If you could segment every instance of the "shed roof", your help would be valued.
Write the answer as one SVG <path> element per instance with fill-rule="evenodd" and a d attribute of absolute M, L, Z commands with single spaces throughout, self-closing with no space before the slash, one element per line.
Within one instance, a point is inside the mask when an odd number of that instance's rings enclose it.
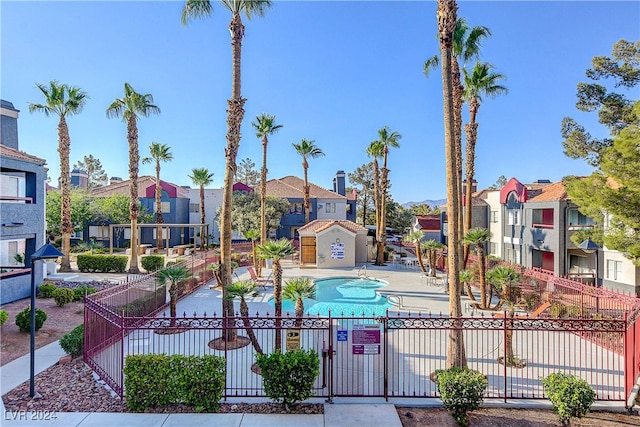
<path fill-rule="evenodd" d="M 316 234 L 333 226 L 339 226 L 344 228 L 350 232 L 354 233 L 361 232 L 368 232 L 367 228 L 348 220 L 333 220 L 329 219 L 327 220 L 314 220 L 303 226 L 298 229 L 298 233 L 307 233 L 309 234 L 314 233 Z"/>
<path fill-rule="evenodd" d="M 46 160 L 29 154 L 25 152 L 0 144 L 0 156 L 2 156 L 18 160 L 26 161 L 42 165 L 46 164 Z"/>
<path fill-rule="evenodd" d="M 294 176 L 286 176 L 282 178 L 269 180 L 266 184 L 266 192 L 268 196 L 283 198 L 298 198 L 302 199 L 304 196 L 303 192 L 304 180 Z M 310 194 L 310 198 L 323 198 L 346 199 L 346 197 L 309 182 Z"/>

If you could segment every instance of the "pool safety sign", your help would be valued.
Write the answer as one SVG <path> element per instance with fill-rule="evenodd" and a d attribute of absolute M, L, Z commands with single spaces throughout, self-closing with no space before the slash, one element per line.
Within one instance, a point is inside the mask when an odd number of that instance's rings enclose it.
<path fill-rule="evenodd" d="M 344 243 L 337 242 L 335 243 L 331 243 L 331 259 L 344 259 Z"/>
<path fill-rule="evenodd" d="M 300 348 L 300 330 L 296 330 L 292 329 L 291 330 L 287 330 L 286 335 L 286 351 L 292 351 L 299 350 Z"/>
<path fill-rule="evenodd" d="M 354 324 L 352 332 L 352 351 L 354 355 L 369 355 L 380 354 L 380 344 L 381 334 L 379 325 L 375 324 Z"/>
<path fill-rule="evenodd" d="M 337 330 L 337 341 L 340 342 L 347 342 L 348 340 L 348 330 Z"/>

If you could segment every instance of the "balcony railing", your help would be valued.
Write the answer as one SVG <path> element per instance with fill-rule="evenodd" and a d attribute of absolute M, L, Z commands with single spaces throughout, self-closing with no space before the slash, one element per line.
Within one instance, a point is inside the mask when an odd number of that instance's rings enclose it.
<path fill-rule="evenodd" d="M 6 196 L 0 196 L 0 201 L 4 202 L 17 203 L 21 203 L 32 204 L 33 202 L 33 198 L 31 197 Z"/>

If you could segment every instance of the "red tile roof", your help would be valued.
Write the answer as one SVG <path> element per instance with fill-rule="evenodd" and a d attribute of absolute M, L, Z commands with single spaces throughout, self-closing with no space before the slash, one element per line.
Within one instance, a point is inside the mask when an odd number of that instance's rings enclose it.
<path fill-rule="evenodd" d="M 564 185 L 561 181 L 549 184 L 547 184 L 541 189 L 541 193 L 529 199 L 528 202 L 542 202 L 553 201 L 568 200 L 569 198 Z"/>
<path fill-rule="evenodd" d="M 266 192 L 268 196 L 283 198 L 298 198 L 302 199 L 304 197 L 303 192 L 304 180 L 294 176 L 287 176 L 282 178 L 269 180 L 266 184 Z M 310 198 L 331 198 L 346 199 L 346 197 L 332 191 L 328 190 L 309 182 L 310 192 Z"/>
<path fill-rule="evenodd" d="M 424 231 L 440 231 L 440 215 L 416 215 L 416 218 L 421 230 Z"/>
<path fill-rule="evenodd" d="M 42 165 L 46 164 L 46 160 L 26 153 L 22 151 L 14 149 L 10 147 L 0 144 L 0 156 L 8 157 L 13 159 L 26 161 Z"/>
<path fill-rule="evenodd" d="M 298 232 L 312 232 L 317 233 L 336 225 L 340 226 L 344 228 L 353 233 L 362 232 L 368 232 L 367 228 L 348 220 L 314 220 L 303 226 L 298 229 Z"/>
<path fill-rule="evenodd" d="M 130 180 L 125 180 L 119 182 L 93 189 L 92 194 L 99 197 L 108 196 L 119 194 L 129 195 L 129 186 Z M 155 191 L 155 177 L 151 176 L 138 176 L 138 196 L 152 198 Z M 171 183 L 161 180 L 161 186 L 170 193 L 170 197 L 184 197 L 188 198 L 188 190 Z M 149 187 L 153 187 L 153 191 L 147 191 Z M 176 191 L 169 191 L 172 189 Z"/>

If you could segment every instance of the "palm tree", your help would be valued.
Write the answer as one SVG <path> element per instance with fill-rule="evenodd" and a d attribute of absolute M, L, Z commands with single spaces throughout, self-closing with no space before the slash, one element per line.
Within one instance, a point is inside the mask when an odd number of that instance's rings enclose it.
<path fill-rule="evenodd" d="M 292 144 L 296 151 L 302 158 L 302 165 L 304 172 L 304 186 L 303 188 L 304 198 L 305 224 L 310 222 L 310 187 L 308 183 L 308 158 L 316 158 L 325 155 L 323 151 L 315 145 L 315 141 L 303 138 L 299 144 L 293 143 Z"/>
<path fill-rule="evenodd" d="M 514 317 L 514 309 L 513 305 L 514 299 L 512 296 L 512 285 L 520 279 L 520 275 L 517 270 L 510 266 L 498 265 L 487 272 L 488 279 L 497 287 L 502 290 L 502 294 L 500 302 L 496 305 L 495 309 L 499 310 L 503 304 L 507 303 L 508 309 L 505 318 L 505 322 Z M 498 358 L 499 362 L 503 362 L 506 366 L 523 367 L 524 365 L 523 361 L 518 359 L 514 356 L 513 345 L 513 331 L 512 327 L 507 327 L 505 337 L 505 355 L 504 359 Z"/>
<path fill-rule="evenodd" d="M 455 166 L 457 191 L 460 196 L 462 192 L 462 109 L 464 88 L 461 81 L 460 72 L 460 63 L 464 65 L 470 61 L 479 57 L 481 43 L 483 39 L 491 35 L 490 29 L 482 26 L 477 26 L 470 29 L 464 18 L 456 18 L 455 29 L 452 36 L 451 65 L 451 71 L 454 119 L 455 130 L 454 134 L 455 148 Z M 461 202 L 461 195 L 459 201 L 457 233 L 461 242 L 464 231 Z M 424 71 L 427 76 L 430 69 L 435 68 L 439 65 L 439 58 L 437 55 L 425 61 Z M 459 261 L 462 262 L 463 248 L 459 243 Z M 467 188 L 472 187 L 472 182 L 467 181 Z"/>
<path fill-rule="evenodd" d="M 380 195 L 381 203 L 380 222 L 381 222 L 379 230 L 381 241 L 386 245 L 386 214 L 387 196 L 389 185 L 389 181 L 388 177 L 389 171 L 387 167 L 388 156 L 390 147 L 397 148 L 399 147 L 399 140 L 401 136 L 398 132 L 389 130 L 388 126 L 385 126 L 378 130 L 379 139 L 378 140 L 383 147 L 383 163 L 380 172 Z M 380 265 L 384 265 L 384 254 L 378 253 L 377 256 L 382 258 Z"/>
<path fill-rule="evenodd" d="M 477 140 L 477 132 L 478 124 L 476 120 L 477 113 L 481 103 L 483 95 L 494 97 L 508 92 L 507 88 L 498 84 L 499 81 L 505 79 L 504 75 L 491 72 L 493 66 L 487 63 L 483 63 L 477 62 L 470 73 L 463 68 L 464 78 L 464 92 L 463 97 L 469 104 L 469 122 L 465 125 L 466 143 L 466 180 L 467 184 L 466 188 L 465 221 L 465 233 L 471 229 L 472 223 L 472 183 L 474 178 L 475 170 L 475 148 Z M 464 257 L 466 263 L 470 249 L 466 246 Z"/>
<path fill-rule="evenodd" d="M 223 190 L 223 198 L 220 225 L 221 231 L 220 246 L 221 258 L 221 278 L 223 286 L 223 297 L 226 297 L 226 285 L 232 283 L 231 268 L 232 205 L 232 192 L 234 176 L 236 171 L 236 159 L 240 144 L 241 135 L 240 131 L 244 113 L 244 104 L 246 100 L 241 93 L 241 65 L 242 43 L 245 29 L 241 16 L 243 12 L 249 20 L 253 16 L 262 17 L 271 5 L 271 0 L 221 0 L 222 5 L 231 12 L 232 17 L 228 27 L 231 35 L 232 59 L 232 86 L 231 97 L 228 101 L 227 118 L 227 124 L 228 128 L 226 137 L 227 143 L 225 150 L 226 163 Z M 183 9 L 181 19 L 184 26 L 192 19 L 211 16 L 213 9 L 212 2 L 208 0 L 187 0 Z M 233 302 L 223 298 L 223 316 L 233 316 Z M 235 336 L 234 328 L 229 328 L 225 339 L 233 340 Z"/>
<path fill-rule="evenodd" d="M 423 231 L 417 230 L 407 235 L 404 240 L 409 243 L 413 243 L 415 246 L 416 255 L 420 269 L 421 269 L 422 273 L 426 273 L 426 269 L 422 257 L 422 247 L 421 243 L 425 233 Z"/>
<path fill-rule="evenodd" d="M 478 271 L 480 283 L 481 309 L 487 309 L 487 298 L 486 279 L 485 274 L 486 270 L 485 247 L 486 243 L 491 239 L 492 234 L 488 229 L 480 227 L 470 229 L 465 235 L 464 244 L 468 247 L 475 246 L 478 259 Z"/>
<path fill-rule="evenodd" d="M 283 290 L 283 298 L 295 302 L 296 327 L 300 327 L 302 323 L 302 318 L 304 314 L 304 298 L 315 298 L 316 290 L 316 284 L 307 277 L 297 277 L 285 282 L 285 286 Z"/>
<path fill-rule="evenodd" d="M 431 276 L 436 278 L 436 273 L 437 257 L 438 251 L 442 250 L 445 246 L 445 245 L 432 239 L 422 242 L 421 247 L 425 250 L 427 257 L 429 265 L 431 268 Z"/>
<path fill-rule="evenodd" d="M 73 230 L 73 226 L 71 218 L 71 196 L 69 162 L 70 150 L 71 143 L 66 118 L 81 112 L 89 96 L 79 88 L 59 83 L 53 79 L 48 87 L 42 84 L 37 84 L 38 89 L 44 94 L 45 104 L 35 103 L 29 103 L 30 114 L 36 111 L 43 112 L 45 116 L 54 115 L 58 116 L 58 149 L 60 160 L 61 219 L 62 249 L 63 254 L 60 271 L 65 272 L 71 271 L 70 258 L 70 235 Z"/>
<path fill-rule="evenodd" d="M 261 215 L 260 241 L 264 243 L 267 239 L 266 203 L 266 185 L 268 169 L 267 168 L 267 155 L 268 137 L 278 131 L 283 126 L 275 123 L 275 116 L 264 113 L 256 117 L 256 121 L 251 123 L 256 131 L 256 136 L 262 140 L 262 156 L 261 179 L 260 187 L 261 207 L 260 215 Z M 263 264 L 262 260 L 257 266 L 257 273 L 260 277 Z"/>
<path fill-rule="evenodd" d="M 460 272 L 460 281 L 462 285 L 465 285 L 467 294 L 471 301 L 475 303 L 477 302 L 477 301 L 474 296 L 470 285 L 474 278 L 474 273 L 470 270 L 463 270 L 461 271 Z"/>
<path fill-rule="evenodd" d="M 281 259 L 295 252 L 295 248 L 291 242 L 285 238 L 277 240 L 269 240 L 257 246 L 258 256 L 263 259 L 273 259 L 272 269 L 272 273 L 274 281 L 274 298 L 276 335 L 275 342 L 275 351 L 281 351 L 282 347 L 281 327 L 282 305 L 282 267 L 280 263 Z"/>
<path fill-rule="evenodd" d="M 214 174 L 209 172 L 207 168 L 195 168 L 191 170 L 193 174 L 188 176 L 194 184 L 199 186 L 200 206 L 201 227 L 200 236 L 200 245 L 202 250 L 204 250 L 204 240 L 205 208 L 205 200 L 204 187 L 211 184 Z"/>
<path fill-rule="evenodd" d="M 178 282 L 179 282 L 192 276 L 190 272 L 185 266 L 173 266 L 157 271 L 156 276 L 161 284 L 170 283 L 169 293 L 170 299 L 170 308 L 171 326 L 175 326 L 175 322 L 177 317 L 177 312 Z"/>
<path fill-rule="evenodd" d="M 244 280 L 242 281 L 238 281 L 227 286 L 227 298 L 232 300 L 236 298 L 240 298 L 240 314 L 242 318 L 244 326 L 250 341 L 258 354 L 264 354 L 249 319 L 249 309 L 246 300 L 247 297 L 255 297 L 259 295 L 255 288 L 256 287 L 255 283 L 249 280 Z"/>
<path fill-rule="evenodd" d="M 141 160 L 144 165 L 155 161 L 156 184 L 155 193 L 156 215 L 156 223 L 160 224 L 164 223 L 162 212 L 161 195 L 162 197 L 162 189 L 160 181 L 160 171 L 161 169 L 160 162 L 169 162 L 174 158 L 170 151 L 170 147 L 165 144 L 161 144 L 156 142 L 152 142 L 149 147 L 150 153 L 150 157 L 145 157 Z M 156 227 L 156 247 L 160 250 L 163 246 L 162 232 L 161 227 Z"/>
<path fill-rule="evenodd" d="M 384 251 L 386 243 L 386 240 L 382 231 L 382 222 L 381 215 L 383 210 L 382 205 L 384 200 L 381 198 L 380 177 L 380 169 L 378 159 L 383 158 L 384 152 L 384 147 L 382 143 L 376 140 L 371 142 L 366 151 L 368 156 L 373 158 L 373 179 L 374 203 L 376 218 L 376 249 L 377 253 L 376 258 L 375 265 L 384 265 Z"/>
<path fill-rule="evenodd" d="M 459 258 L 458 254 L 459 238 L 457 229 L 459 221 L 458 214 L 460 205 L 456 169 L 455 131 L 454 108 L 452 78 L 452 52 L 453 38 L 457 17 L 457 5 L 455 0 L 438 0 L 437 17 L 439 37 L 441 62 L 441 72 L 443 83 L 444 122 L 445 136 L 445 154 L 447 191 L 448 239 L 448 249 L 449 317 L 459 319 L 462 315 L 462 309 L 460 297 Z M 462 330 L 461 328 L 452 328 L 449 333 L 446 364 L 447 368 L 455 366 L 467 367 Z"/>
<path fill-rule="evenodd" d="M 105 111 L 108 118 L 121 118 L 127 125 L 127 136 L 129 148 L 130 208 L 131 229 L 130 250 L 130 258 L 129 273 L 136 274 L 140 273 L 138 266 L 138 227 L 137 223 L 140 211 L 138 195 L 138 179 L 139 161 L 138 134 L 137 121 L 139 117 L 147 117 L 151 114 L 159 114 L 160 110 L 154 103 L 152 94 L 138 94 L 129 83 L 124 83 L 124 89 L 125 94 L 123 98 L 116 98 Z"/>

